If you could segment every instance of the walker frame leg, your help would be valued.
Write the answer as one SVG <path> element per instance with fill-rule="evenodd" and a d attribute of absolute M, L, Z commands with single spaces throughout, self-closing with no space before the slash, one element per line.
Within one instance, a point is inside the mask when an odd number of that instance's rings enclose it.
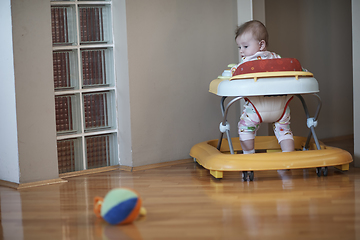
<path fill-rule="evenodd" d="M 221 98 L 221 105 L 220 103 L 221 111 L 223 116 L 223 120 L 221 124 L 224 126 L 226 126 L 227 122 L 227 117 L 228 111 L 231 105 L 243 98 L 241 96 L 233 98 L 225 107 L 225 100 L 227 97 L 225 96 Z M 234 151 L 229 129 L 228 129 L 224 132 L 226 133 L 230 151 L 231 154 L 234 154 Z M 221 146 L 223 136 L 223 132 L 221 132 L 218 143 L 217 148 L 219 151 Z"/>
<path fill-rule="evenodd" d="M 315 142 L 317 149 L 319 150 L 321 149 L 317 136 L 315 132 L 315 127 L 311 125 L 307 140 L 305 144 L 304 149 L 308 150 L 309 148 L 310 141 L 311 137 L 312 136 Z M 318 101 L 318 104 L 317 109 L 313 118 L 313 121 L 317 121 L 322 105 L 322 103 L 321 99 L 318 94 L 311 94 L 316 97 Z M 303 106 L 306 116 L 307 119 L 310 119 L 310 115 L 305 101 L 303 97 L 302 96 L 298 94 L 299 95 L 296 95 L 300 100 Z"/>
<path fill-rule="evenodd" d="M 223 96 L 220 103 L 221 110 L 223 117 L 223 121 L 220 123 L 224 126 L 226 126 L 227 122 L 227 117 L 228 111 L 231 105 L 236 102 L 243 98 L 241 96 L 233 98 L 225 107 L 225 101 L 227 97 Z M 307 139 L 306 143 L 304 147 L 305 150 L 309 149 L 309 147 L 311 136 L 314 140 L 317 148 L 319 150 L 321 149 L 320 144 L 315 131 L 315 127 L 313 126 L 309 126 L 310 130 Z M 224 133 L 225 132 L 227 137 L 230 151 L 231 154 L 235 154 L 234 153 L 233 147 L 230 135 L 230 131 L 231 130 L 227 129 L 223 132 L 221 132 L 219 138 L 218 142 L 217 149 L 220 150 Z M 318 101 L 318 104 L 317 109 L 313 118 L 313 121 L 317 121 L 319 113 L 321 109 L 322 105 L 321 98 L 316 94 L 311 94 L 316 97 Z M 301 94 L 299 94 L 295 95 L 299 98 L 303 106 L 307 119 L 309 119 L 310 115 L 305 101 Z"/>
<path fill-rule="evenodd" d="M 224 96 L 221 98 L 220 105 L 221 110 L 223 117 L 225 113 L 224 105 L 225 99 L 228 97 Z M 220 132 L 220 135 L 217 147 L 218 150 L 220 150 L 221 145 L 223 137 L 223 132 Z"/>

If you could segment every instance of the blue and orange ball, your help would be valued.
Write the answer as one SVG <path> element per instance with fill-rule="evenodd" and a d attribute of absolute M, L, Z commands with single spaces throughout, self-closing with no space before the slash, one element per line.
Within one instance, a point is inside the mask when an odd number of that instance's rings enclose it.
<path fill-rule="evenodd" d="M 125 188 L 117 188 L 108 192 L 104 198 L 99 197 L 95 197 L 94 202 L 94 212 L 97 217 L 102 218 L 107 222 L 114 225 L 121 224 L 127 224 L 132 222 L 137 219 L 139 215 L 146 215 L 146 210 L 142 206 L 142 200 L 137 192 L 133 190 Z"/>

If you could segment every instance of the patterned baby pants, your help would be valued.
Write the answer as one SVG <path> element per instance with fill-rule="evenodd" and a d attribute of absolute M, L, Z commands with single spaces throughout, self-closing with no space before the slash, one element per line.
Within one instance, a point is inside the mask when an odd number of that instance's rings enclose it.
<path fill-rule="evenodd" d="M 259 129 L 261 121 L 252 104 L 247 101 L 244 106 L 244 109 L 239 121 L 238 126 L 239 136 L 241 141 L 251 140 L 255 138 L 257 130 Z M 293 139 L 293 135 L 290 128 L 290 109 L 288 105 L 285 112 L 281 118 L 277 122 L 273 123 L 273 128 L 275 135 L 277 138 L 279 143 L 286 139 Z"/>

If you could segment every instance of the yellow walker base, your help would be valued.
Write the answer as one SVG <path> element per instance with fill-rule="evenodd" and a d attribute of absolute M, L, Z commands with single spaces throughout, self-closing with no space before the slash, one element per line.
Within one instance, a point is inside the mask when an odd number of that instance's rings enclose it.
<path fill-rule="evenodd" d="M 294 136 L 295 147 L 296 151 L 282 153 L 280 147 L 275 136 L 259 136 L 255 138 L 255 154 L 243 154 L 239 153 L 242 149 L 238 138 L 232 138 L 233 146 L 235 154 L 229 154 L 230 151 L 227 139 L 223 139 L 220 150 L 217 149 L 218 139 L 208 141 L 196 144 L 192 148 L 190 152 L 190 156 L 206 169 L 210 170 L 210 174 L 216 178 L 223 178 L 223 171 L 240 171 L 238 172 L 291 169 L 295 169 L 316 168 L 319 177 L 321 174 L 321 169 L 326 169 L 323 175 L 327 176 L 327 166 L 333 166 L 343 171 L 349 170 L 349 164 L 353 161 L 350 153 L 344 150 L 338 148 L 326 146 L 320 142 L 321 149 L 318 151 L 314 143 L 310 144 L 309 150 L 304 151 L 302 150 L 307 139 L 303 137 Z"/>

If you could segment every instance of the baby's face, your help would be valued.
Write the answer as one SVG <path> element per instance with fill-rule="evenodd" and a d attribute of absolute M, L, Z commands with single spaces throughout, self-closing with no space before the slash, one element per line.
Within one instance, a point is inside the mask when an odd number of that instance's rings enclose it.
<path fill-rule="evenodd" d="M 239 48 L 239 52 L 241 56 L 241 57 L 245 57 L 253 55 L 260 50 L 261 45 L 259 41 L 254 38 L 251 32 L 245 32 L 245 33 L 241 35 L 236 38 L 236 42 Z"/>

